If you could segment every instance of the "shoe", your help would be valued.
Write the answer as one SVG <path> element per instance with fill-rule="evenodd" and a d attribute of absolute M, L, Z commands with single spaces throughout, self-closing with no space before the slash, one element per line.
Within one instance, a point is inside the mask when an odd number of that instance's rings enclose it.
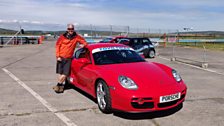
<path fill-rule="evenodd" d="M 59 92 L 62 93 L 64 92 L 64 86 L 59 86 Z"/>
<path fill-rule="evenodd" d="M 53 90 L 57 93 L 63 93 L 64 91 L 64 86 L 59 86 L 57 85 L 53 87 Z"/>

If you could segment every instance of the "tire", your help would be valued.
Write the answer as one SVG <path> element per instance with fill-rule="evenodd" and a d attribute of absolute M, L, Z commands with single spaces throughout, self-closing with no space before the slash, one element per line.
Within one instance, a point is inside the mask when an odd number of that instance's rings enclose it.
<path fill-rule="evenodd" d="M 153 50 L 149 50 L 148 53 L 148 57 L 150 58 L 154 58 L 155 56 L 155 51 Z"/>
<path fill-rule="evenodd" d="M 102 112 L 106 114 L 108 114 L 112 112 L 111 101 L 111 99 L 109 89 L 105 81 L 101 80 L 99 80 L 96 85 L 96 93 L 97 103 L 100 110 Z"/>

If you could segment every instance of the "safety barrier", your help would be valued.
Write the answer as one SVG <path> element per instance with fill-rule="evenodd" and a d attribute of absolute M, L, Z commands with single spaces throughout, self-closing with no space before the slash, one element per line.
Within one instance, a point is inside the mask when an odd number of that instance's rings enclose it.
<path fill-rule="evenodd" d="M 5 45 L 15 45 L 30 44 L 42 44 L 42 43 L 44 39 L 44 37 L 42 36 L 21 36 L 17 37 L 11 36 L 0 36 L 0 45 L 4 46 Z"/>

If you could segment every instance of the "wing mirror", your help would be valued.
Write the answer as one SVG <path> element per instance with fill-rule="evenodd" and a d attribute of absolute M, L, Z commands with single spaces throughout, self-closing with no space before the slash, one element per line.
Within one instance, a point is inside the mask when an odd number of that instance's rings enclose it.
<path fill-rule="evenodd" d="M 77 60 L 79 63 L 86 64 L 90 64 L 91 63 L 89 59 L 85 58 L 80 58 Z"/>

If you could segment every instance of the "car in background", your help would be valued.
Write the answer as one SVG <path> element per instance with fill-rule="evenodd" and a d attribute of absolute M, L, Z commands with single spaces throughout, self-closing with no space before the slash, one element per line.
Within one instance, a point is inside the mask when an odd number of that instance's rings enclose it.
<path fill-rule="evenodd" d="M 102 39 L 104 40 L 99 41 L 99 43 L 111 43 L 111 42 L 113 38 L 112 37 L 108 37 L 106 38 Z"/>
<path fill-rule="evenodd" d="M 181 78 L 177 71 L 165 65 L 158 63 L 152 62 L 148 62 L 143 58 L 134 50 L 128 46 L 121 44 L 98 43 L 88 45 L 84 48 L 81 48 L 75 52 L 74 57 L 71 64 L 71 71 L 68 80 L 69 83 L 84 91 L 96 99 L 99 109 L 104 113 L 110 113 L 114 110 L 120 110 L 126 112 L 147 112 L 171 109 L 183 103 L 187 92 L 187 88 L 184 82 Z"/>
<path fill-rule="evenodd" d="M 155 48 L 153 44 L 150 40 L 151 39 L 147 38 L 143 37 L 144 38 L 124 38 L 119 40 L 118 43 L 130 46 L 131 47 L 137 52 L 140 54 L 142 54 L 145 56 L 143 57 L 150 58 L 154 58 L 156 53 Z"/>
<path fill-rule="evenodd" d="M 126 38 L 126 36 L 117 36 L 115 37 L 108 37 L 100 41 L 99 43 L 116 43 L 120 40 L 118 39 Z"/>
<path fill-rule="evenodd" d="M 155 47 L 159 47 L 159 42 L 157 41 L 151 41 L 154 46 Z"/>

